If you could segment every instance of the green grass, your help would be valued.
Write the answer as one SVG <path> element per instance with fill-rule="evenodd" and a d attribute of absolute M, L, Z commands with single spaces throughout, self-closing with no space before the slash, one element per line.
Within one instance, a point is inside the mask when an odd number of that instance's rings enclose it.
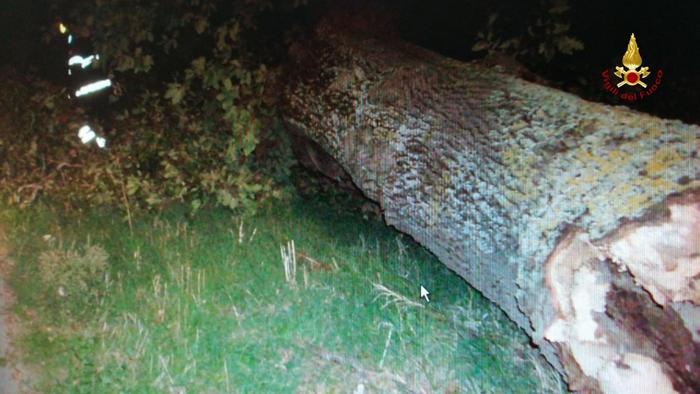
<path fill-rule="evenodd" d="M 243 221 L 224 210 L 209 210 L 190 220 L 176 207 L 163 214 L 136 218 L 133 236 L 117 214 L 108 211 L 66 215 L 48 204 L 23 211 L 5 209 L 0 218 L 10 239 L 16 264 L 10 283 L 17 295 L 16 306 L 24 334 L 20 344 L 27 360 L 41 369 L 39 392 L 112 393 L 207 393 L 230 392 L 253 393 L 353 393 L 361 383 L 367 392 L 502 393 L 566 392 L 557 374 L 529 347 L 527 338 L 501 312 L 419 246 L 377 221 L 363 220 L 360 214 L 333 210 L 328 204 L 297 201 L 287 206 L 271 206 L 257 216 Z M 109 273 L 93 285 L 96 291 L 82 295 L 68 292 L 73 297 L 84 297 L 78 309 L 37 279 L 37 260 L 48 249 L 80 249 L 88 243 L 102 246 L 109 254 Z M 286 282 L 280 248 L 293 240 L 297 250 L 296 284 Z M 420 284 L 431 290 L 429 305 L 419 299 Z"/>

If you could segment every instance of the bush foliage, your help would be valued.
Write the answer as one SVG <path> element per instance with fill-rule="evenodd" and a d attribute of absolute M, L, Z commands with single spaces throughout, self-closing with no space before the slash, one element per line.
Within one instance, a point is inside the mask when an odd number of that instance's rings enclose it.
<path fill-rule="evenodd" d="M 109 109 L 96 117 L 68 98 L 68 92 L 46 82 L 5 72 L 0 103 L 6 110 L 0 126 L 0 155 L 5 158 L 0 186 L 11 204 L 28 205 L 41 193 L 70 204 L 115 205 L 122 207 L 129 217 L 134 210 L 161 208 L 172 201 L 187 202 L 195 212 L 206 204 L 221 205 L 244 212 L 253 212 L 258 202 L 283 195 L 292 159 L 291 152 L 275 117 L 274 109 L 264 101 L 270 74 L 262 59 L 272 60 L 273 50 L 255 50 L 256 36 L 249 33 L 272 5 L 265 2 L 248 2 L 245 7 L 231 8 L 223 2 L 173 1 L 160 4 L 126 0 L 94 0 L 60 8 L 70 32 L 80 40 L 89 40 L 100 57 L 100 66 L 116 83 L 111 93 Z M 78 128 L 87 123 L 101 127 L 97 133 L 107 137 L 108 149 L 81 144 L 77 136 Z M 292 8 L 277 7 L 282 13 Z"/>
<path fill-rule="evenodd" d="M 499 7 L 495 7 L 498 11 L 490 14 L 485 27 L 477 34 L 476 41 L 472 47 L 472 51 L 479 52 L 485 51 L 489 54 L 502 53 L 537 63 L 549 63 L 559 54 L 569 55 L 584 48 L 585 44 L 570 34 L 570 0 L 539 0 L 539 7 L 532 7 L 529 15 L 515 12 L 505 3 Z M 522 34 L 523 29 L 527 34 Z"/>

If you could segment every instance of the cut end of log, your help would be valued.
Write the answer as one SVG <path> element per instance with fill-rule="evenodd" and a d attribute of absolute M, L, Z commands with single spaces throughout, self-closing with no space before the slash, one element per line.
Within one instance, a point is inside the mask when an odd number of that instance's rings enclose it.
<path fill-rule="evenodd" d="M 694 332 L 700 325 L 700 195 L 696 193 L 666 201 L 664 217 L 625 224 L 609 237 L 592 243 L 585 232 L 572 230 L 558 244 L 546 263 L 546 282 L 552 297 L 557 317 L 544 329 L 543 336 L 558 349 L 561 357 L 570 361 L 564 364 L 571 390 L 616 393 L 683 393 L 700 391 L 700 332 Z"/>
<path fill-rule="evenodd" d="M 611 241 L 608 245 L 609 255 L 621 268 L 629 270 L 637 283 L 650 293 L 656 303 L 663 306 L 670 302 L 690 302 L 700 305 L 700 203 L 686 203 L 669 205 L 670 217 L 664 222 L 653 225 L 644 225 L 625 229 L 618 238 Z"/>

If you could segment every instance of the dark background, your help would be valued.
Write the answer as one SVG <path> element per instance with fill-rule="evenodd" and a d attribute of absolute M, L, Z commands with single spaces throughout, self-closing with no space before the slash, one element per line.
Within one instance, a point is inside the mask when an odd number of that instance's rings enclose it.
<path fill-rule="evenodd" d="M 644 66 L 649 66 L 653 76 L 659 68 L 665 73 L 659 90 L 646 101 L 628 104 L 633 108 L 671 118 L 679 118 L 689 122 L 700 123 L 700 53 L 700 2 L 692 1 L 570 1 L 571 9 L 571 35 L 583 41 L 585 48 L 571 55 L 559 56 L 549 64 L 526 64 L 532 71 L 559 84 L 561 88 L 573 91 L 588 99 L 614 104 L 626 103 L 602 91 L 600 73 L 606 69 L 619 66 L 631 33 L 635 34 Z M 536 1 L 504 2 L 484 1 L 481 9 L 464 9 L 462 0 L 449 0 L 436 2 L 421 2 L 406 8 L 406 16 L 416 18 L 411 29 L 404 36 L 415 42 L 444 54 L 460 59 L 472 59 L 476 54 L 470 51 L 471 39 L 479 28 L 461 22 L 463 16 L 481 12 L 483 18 L 495 9 L 505 7 L 519 7 L 516 13 L 526 16 Z M 433 3 L 441 3 L 443 7 L 435 7 Z M 417 23 L 419 14 L 423 24 Z"/>
<path fill-rule="evenodd" d="M 587 99 L 614 104 L 627 105 L 639 110 L 670 118 L 678 118 L 688 122 L 700 123 L 700 91 L 699 56 L 697 52 L 700 48 L 700 1 L 582 1 L 570 0 L 570 35 L 582 41 L 586 48 L 571 55 L 562 55 L 549 62 L 518 59 L 527 67 L 559 88 L 573 92 Z M 417 0 L 394 1 L 386 0 L 371 3 L 390 6 L 398 16 L 398 28 L 403 38 L 448 56 L 462 60 L 475 60 L 484 54 L 471 51 L 477 32 L 485 26 L 489 14 L 520 15 L 525 18 L 541 10 L 542 1 L 482 1 L 448 0 L 423 1 Z M 47 29 L 55 28 L 56 16 L 59 12 L 50 0 L 1 0 L 0 8 L 0 66 L 12 65 L 17 69 L 31 71 L 54 80 L 65 80 L 65 46 L 52 42 L 48 45 L 43 38 Z M 644 66 L 648 66 L 654 75 L 658 69 L 663 69 L 664 77 L 659 90 L 646 100 L 629 104 L 603 91 L 600 72 L 620 64 L 631 32 L 636 36 Z M 523 23 L 514 18 L 509 25 L 506 20 L 505 33 L 515 35 L 524 34 Z M 300 19 L 300 23 L 312 23 L 312 18 Z M 323 7 L 335 6 L 334 2 L 327 2 Z"/>

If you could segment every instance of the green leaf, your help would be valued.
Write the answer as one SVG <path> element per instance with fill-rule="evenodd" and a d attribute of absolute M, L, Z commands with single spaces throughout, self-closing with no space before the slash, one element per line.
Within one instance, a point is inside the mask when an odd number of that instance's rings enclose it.
<path fill-rule="evenodd" d="M 208 27 L 209 23 L 207 18 L 203 16 L 198 16 L 195 22 L 194 28 L 195 30 L 198 34 L 202 34 L 206 29 Z"/>
<path fill-rule="evenodd" d="M 203 75 L 205 70 L 206 64 L 206 59 L 203 57 L 199 57 L 192 61 L 192 67 L 195 74 L 199 76 Z"/>
<path fill-rule="evenodd" d="M 202 204 L 202 201 L 199 199 L 195 199 L 191 201 L 191 208 L 194 214 L 196 212 L 201 208 Z"/>
<path fill-rule="evenodd" d="M 223 80 L 224 90 L 227 91 L 231 91 L 233 86 L 231 81 L 230 78 L 226 78 Z"/>
<path fill-rule="evenodd" d="M 185 87 L 178 83 L 170 83 L 167 90 L 165 94 L 165 98 L 171 100 L 172 104 L 176 105 L 181 102 L 184 96 L 185 92 Z"/>
<path fill-rule="evenodd" d="M 140 186 L 140 183 L 139 179 L 133 176 L 129 176 L 127 179 L 126 189 L 127 191 L 127 195 L 131 196 L 135 194 L 138 190 Z"/>
<path fill-rule="evenodd" d="M 151 193 L 146 199 L 146 203 L 150 206 L 154 206 L 159 205 L 162 201 L 161 197 L 154 193 Z"/>
<path fill-rule="evenodd" d="M 154 63 L 153 59 L 151 55 L 145 55 L 142 59 L 142 65 L 145 70 L 146 71 L 150 70 Z"/>
<path fill-rule="evenodd" d="M 167 161 L 166 161 L 162 164 L 165 168 L 164 175 L 162 175 L 166 178 L 175 178 L 179 177 L 180 173 L 180 171 L 171 163 Z"/>

